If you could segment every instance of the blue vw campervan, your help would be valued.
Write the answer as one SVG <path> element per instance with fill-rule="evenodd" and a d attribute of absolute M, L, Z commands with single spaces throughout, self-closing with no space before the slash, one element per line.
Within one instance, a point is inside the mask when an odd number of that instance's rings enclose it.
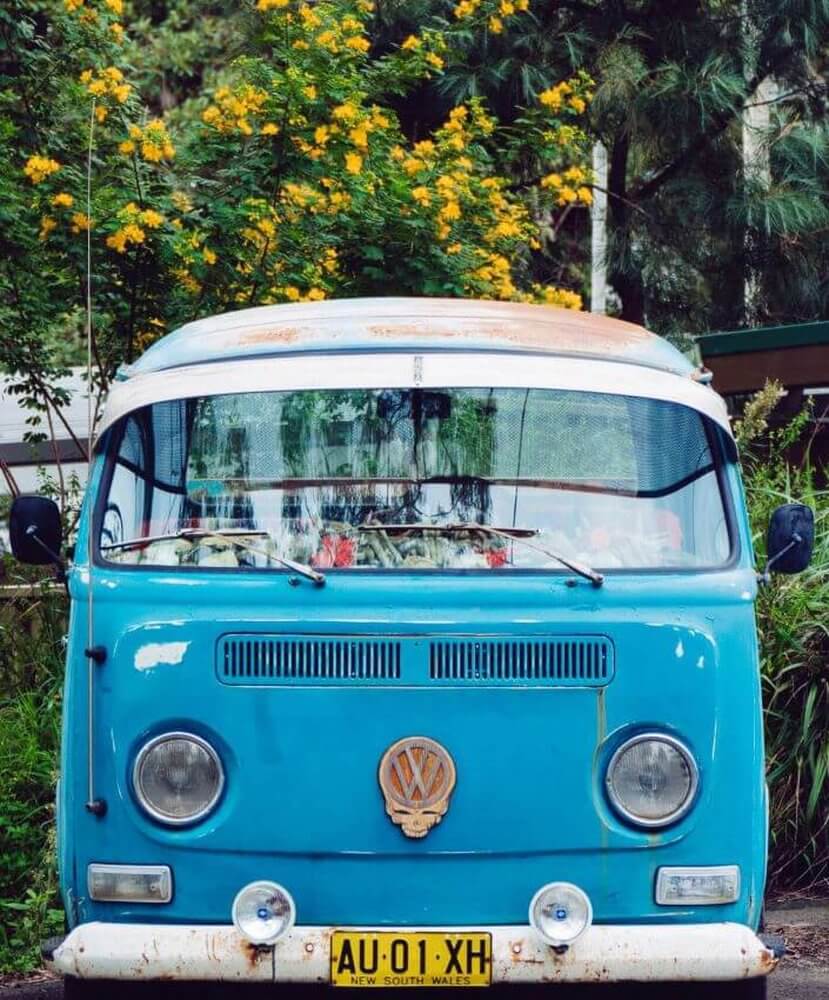
<path fill-rule="evenodd" d="M 111 995 L 111 980 L 329 983 L 338 986 L 484 986 L 491 983 L 686 982 L 702 996 L 761 997 L 777 953 L 759 934 L 767 852 L 767 804 L 754 602 L 758 584 L 734 441 L 723 402 L 684 355 L 638 326 L 539 305 L 387 298 L 262 307 L 196 321 L 167 336 L 121 373 L 106 401 L 68 582 L 71 604 L 58 810 L 59 869 L 68 933 L 44 949 L 48 967 L 65 975 L 69 997 Z M 10 525 L 17 555 L 46 563 L 60 546 L 60 522 L 50 501 L 25 496 L 16 502 Z M 808 561 L 812 528 L 809 509 L 790 504 L 776 513 L 768 536 L 772 568 L 794 573 Z"/>

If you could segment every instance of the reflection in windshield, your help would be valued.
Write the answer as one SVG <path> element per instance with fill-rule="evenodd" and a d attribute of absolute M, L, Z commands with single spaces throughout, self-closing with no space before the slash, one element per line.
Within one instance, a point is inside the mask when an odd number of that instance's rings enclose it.
<path fill-rule="evenodd" d="M 113 464 L 100 541 L 105 558 L 120 563 L 177 566 L 263 568 L 288 559 L 323 569 L 458 569 L 561 568 L 548 552 L 597 568 L 691 567 L 719 565 L 728 557 L 729 541 L 713 456 L 701 416 L 683 406 L 659 401 L 576 391 L 485 388 L 481 389 L 340 390 L 239 393 L 154 404 L 126 418 Z M 521 528 L 536 543 L 524 546 L 508 532 Z M 454 525 L 464 530 L 428 530 Z"/>

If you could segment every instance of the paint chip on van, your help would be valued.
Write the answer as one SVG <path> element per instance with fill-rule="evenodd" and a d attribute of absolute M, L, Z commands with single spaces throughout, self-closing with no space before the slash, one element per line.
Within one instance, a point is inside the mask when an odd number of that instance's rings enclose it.
<path fill-rule="evenodd" d="M 166 643 L 152 643 L 144 645 L 136 651 L 134 661 L 135 668 L 139 670 L 148 670 L 164 664 L 175 665 L 181 663 L 185 653 L 190 643 L 183 641 Z"/>

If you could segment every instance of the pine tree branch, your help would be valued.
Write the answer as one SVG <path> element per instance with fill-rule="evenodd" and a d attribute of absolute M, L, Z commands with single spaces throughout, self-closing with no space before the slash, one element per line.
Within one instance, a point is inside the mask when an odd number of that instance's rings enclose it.
<path fill-rule="evenodd" d="M 746 83 L 746 97 L 740 103 L 734 104 L 727 110 L 713 116 L 714 128 L 700 132 L 695 139 L 668 164 L 647 181 L 637 186 L 631 193 L 632 198 L 637 201 L 646 200 L 656 193 L 665 183 L 683 171 L 688 166 L 741 115 L 745 107 L 745 99 L 756 92 L 759 86 L 779 68 L 786 58 L 793 54 L 794 49 L 790 47 L 782 51 L 774 60 L 752 76 Z"/>

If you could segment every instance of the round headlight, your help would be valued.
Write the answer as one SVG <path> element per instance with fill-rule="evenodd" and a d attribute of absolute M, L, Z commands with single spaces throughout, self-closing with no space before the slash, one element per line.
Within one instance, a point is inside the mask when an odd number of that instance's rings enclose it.
<path fill-rule="evenodd" d="M 269 881 L 257 881 L 246 886 L 237 894 L 232 907 L 232 917 L 234 924 L 241 935 L 255 945 L 269 945 L 274 943 L 290 929 L 295 919 L 295 905 L 290 893 L 280 885 Z"/>
<path fill-rule="evenodd" d="M 638 825 L 649 827 L 665 826 L 684 816 L 692 806 L 698 783 L 698 768 L 690 751 L 679 741 L 665 734 L 647 733 L 632 738 L 619 747 L 610 760 L 606 780 L 608 795 L 613 806 L 624 818 Z"/>
<path fill-rule="evenodd" d="M 168 824 L 191 823 L 205 816 L 219 800 L 224 784 L 224 773 L 218 754 L 206 741 L 192 734 L 175 732 L 158 736 L 147 743 L 141 750 L 136 760 L 133 777 L 135 792 L 141 805 L 153 818 Z"/>
<path fill-rule="evenodd" d="M 592 921 L 592 906 L 586 893 L 575 885 L 565 882 L 556 882 L 543 886 L 535 895 L 530 903 L 529 918 L 530 924 L 547 943 L 559 947 L 571 944 L 589 927 Z"/>

